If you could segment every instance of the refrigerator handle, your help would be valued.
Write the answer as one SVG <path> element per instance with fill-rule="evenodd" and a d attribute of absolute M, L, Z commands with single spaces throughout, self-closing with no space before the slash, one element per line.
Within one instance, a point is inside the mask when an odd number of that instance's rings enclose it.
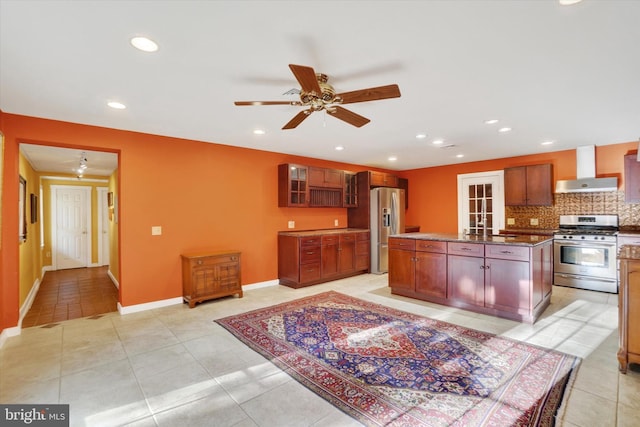
<path fill-rule="evenodd" d="M 395 192 L 391 193 L 392 198 L 391 215 L 391 234 L 398 234 L 398 230 L 397 229 L 398 225 L 397 218 L 397 213 L 398 205 L 397 194 L 398 193 Z"/>

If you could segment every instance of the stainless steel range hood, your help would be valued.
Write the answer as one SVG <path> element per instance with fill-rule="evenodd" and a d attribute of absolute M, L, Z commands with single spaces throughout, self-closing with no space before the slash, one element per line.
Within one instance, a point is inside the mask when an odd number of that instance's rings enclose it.
<path fill-rule="evenodd" d="M 555 193 L 570 193 L 591 192 L 616 191 L 618 186 L 616 177 L 604 178 L 595 178 L 595 146 L 581 146 L 576 149 L 577 171 L 577 179 L 573 180 L 557 180 Z"/>

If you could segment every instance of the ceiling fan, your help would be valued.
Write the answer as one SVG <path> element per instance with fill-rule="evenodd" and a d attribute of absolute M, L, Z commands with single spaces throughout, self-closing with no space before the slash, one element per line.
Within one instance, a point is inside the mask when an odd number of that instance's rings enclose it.
<path fill-rule="evenodd" d="M 303 106 L 308 108 L 300 112 L 281 129 L 291 129 L 295 128 L 314 112 L 324 110 L 330 115 L 357 127 L 361 127 L 370 122 L 370 120 L 339 105 L 400 97 L 400 91 L 397 84 L 364 89 L 336 94 L 335 90 L 328 82 L 328 75 L 316 73 L 312 67 L 288 64 L 301 87 L 299 101 L 236 101 L 235 106 L 272 105 L 282 105 Z"/>

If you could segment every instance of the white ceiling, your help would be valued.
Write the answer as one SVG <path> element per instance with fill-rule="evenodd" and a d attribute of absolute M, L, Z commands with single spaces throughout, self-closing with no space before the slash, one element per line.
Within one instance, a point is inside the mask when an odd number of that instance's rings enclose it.
<path fill-rule="evenodd" d="M 557 0 L 344 1 L 40 1 L 0 0 L 0 108 L 4 112 L 231 145 L 399 170 L 569 149 L 582 145 L 604 145 L 638 140 L 640 133 L 640 0 L 586 0 L 574 6 L 560 6 Z M 397 83 L 403 95 L 399 98 L 346 105 L 348 109 L 372 120 L 360 129 L 317 111 L 294 130 L 280 130 L 303 107 L 285 106 L 233 106 L 236 100 L 296 100 L 284 92 L 299 87 L 287 64 L 303 64 L 327 75 L 338 93 Z M 130 46 L 129 39 L 139 34 L 152 38 L 161 46 L 157 53 L 143 53 Z M 105 105 L 112 99 L 128 105 L 126 110 L 113 110 Z M 450 148 L 435 148 L 430 141 L 441 137 Z M 511 133 L 498 134 L 500 126 L 512 127 Z M 266 135 L 253 135 L 253 128 L 264 128 Z M 497 125 L 485 125 L 485 119 L 500 119 Z M 424 140 L 415 139 L 421 131 L 429 136 Z M 556 141 L 552 146 L 541 146 L 544 140 Z M 336 144 L 346 148 L 335 152 Z"/>

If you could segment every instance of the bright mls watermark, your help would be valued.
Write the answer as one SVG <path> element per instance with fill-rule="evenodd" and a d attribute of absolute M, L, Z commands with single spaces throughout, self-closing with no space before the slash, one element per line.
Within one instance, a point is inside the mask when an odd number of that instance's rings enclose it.
<path fill-rule="evenodd" d="M 53 404 L 49 405 L 41 404 L 0 404 L 0 425 L 9 427 L 18 426 L 55 427 L 69 427 L 69 404 Z"/>

